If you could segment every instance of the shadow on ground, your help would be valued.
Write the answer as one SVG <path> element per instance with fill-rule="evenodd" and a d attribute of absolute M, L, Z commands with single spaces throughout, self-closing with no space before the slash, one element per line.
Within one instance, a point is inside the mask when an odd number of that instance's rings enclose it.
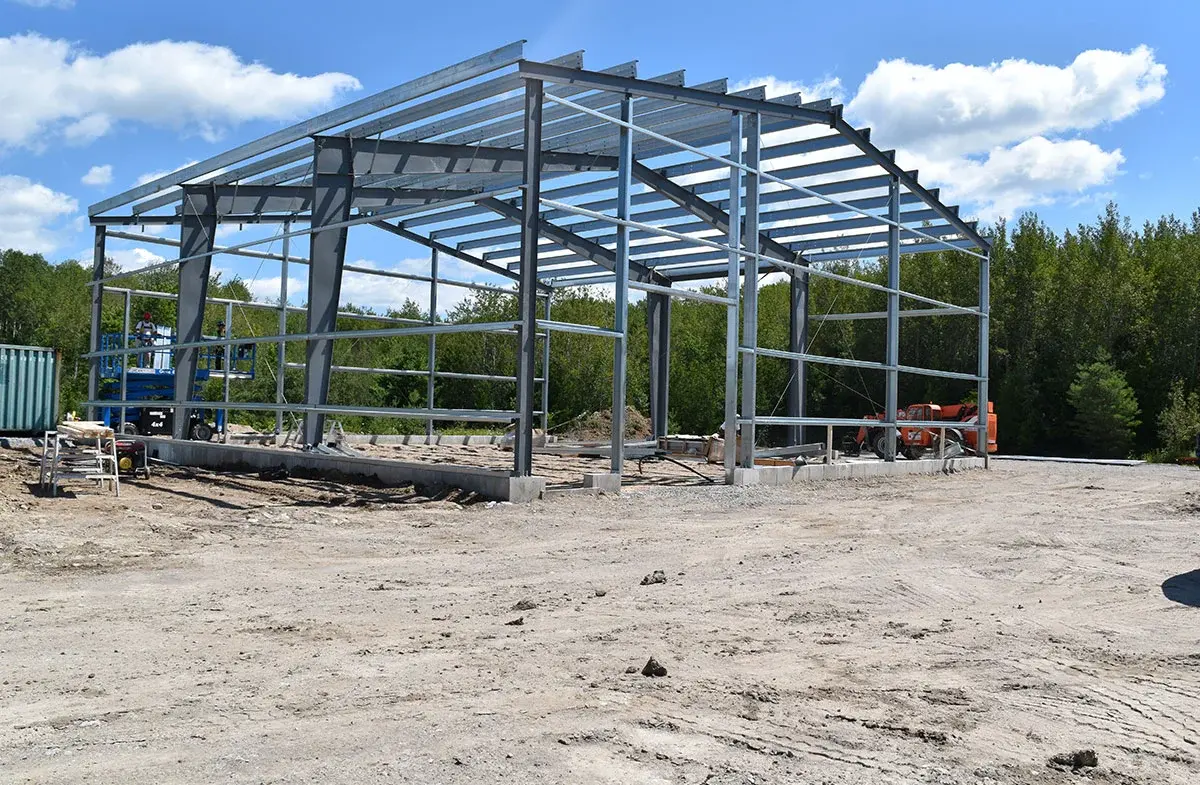
<path fill-rule="evenodd" d="M 1163 594 L 1168 600 L 1192 607 L 1200 607 L 1200 569 L 1174 576 L 1164 581 L 1162 585 Z"/>

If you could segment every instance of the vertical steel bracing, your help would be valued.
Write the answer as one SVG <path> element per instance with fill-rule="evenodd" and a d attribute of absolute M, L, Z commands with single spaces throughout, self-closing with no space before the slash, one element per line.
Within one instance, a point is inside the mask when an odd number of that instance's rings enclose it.
<path fill-rule="evenodd" d="M 755 418 L 757 406 L 758 288 L 757 260 L 747 258 L 744 263 L 742 344 L 751 350 L 742 353 L 742 436 L 740 462 L 743 467 L 753 469 L 756 438 Z M 760 244 L 759 221 L 760 115 L 750 112 L 745 118 L 746 153 L 745 164 L 752 170 L 744 174 L 745 190 L 744 244 L 747 250 L 758 252 Z"/>
<path fill-rule="evenodd" d="M 629 225 L 617 225 L 616 230 L 615 265 L 614 342 L 611 453 L 611 471 L 619 475 L 623 469 L 627 361 L 630 230 Z M 629 221 L 632 180 L 633 152 L 632 132 L 627 126 L 619 126 L 618 133 L 617 219 Z M 619 118 L 625 123 L 632 123 L 632 97 L 627 95 L 622 98 Z"/>
<path fill-rule="evenodd" d="M 92 352 L 99 352 L 101 348 L 101 318 L 104 289 L 102 285 L 93 282 L 91 294 L 90 345 Z M 92 281 L 96 282 L 103 278 L 106 259 L 106 226 L 95 226 Z M 88 383 L 88 398 L 94 402 L 98 397 L 101 358 L 95 357 L 90 361 Z M 95 407 L 88 407 L 88 420 L 96 420 Z M 121 362 L 126 362 L 129 357 L 123 357 Z"/>
<path fill-rule="evenodd" d="M 788 351 L 795 354 L 806 353 L 808 348 L 809 296 L 809 276 L 793 272 L 790 276 L 789 285 L 789 332 Z M 791 418 L 800 418 L 806 416 L 807 370 L 805 361 L 794 358 L 789 360 L 789 378 L 786 415 Z M 804 444 L 804 425 L 792 425 L 788 427 L 790 444 Z"/>
<path fill-rule="evenodd" d="M 978 439 L 977 444 L 986 469 L 989 465 L 988 442 L 989 361 L 990 299 L 990 250 L 980 262 L 979 273 L 978 359 L 977 372 L 978 379 L 977 396 L 979 413 L 978 426 Z"/>
<path fill-rule="evenodd" d="M 282 241 L 281 262 L 280 297 L 278 328 L 278 335 L 283 336 L 287 334 L 287 313 L 289 293 L 288 288 L 290 241 L 289 233 L 291 226 L 290 222 L 284 222 L 284 236 Z M 281 339 L 278 344 L 277 355 L 276 389 L 275 394 L 276 404 L 281 406 L 284 402 L 285 388 L 286 353 L 286 342 Z M 276 434 L 283 434 L 284 411 L 280 408 L 276 413 Z"/>
<path fill-rule="evenodd" d="M 648 293 L 647 298 L 647 330 L 649 346 L 649 400 L 652 435 L 655 440 L 667 435 L 668 429 L 671 299 L 669 295 L 660 293 Z"/>
<path fill-rule="evenodd" d="M 741 190 L 742 170 L 734 166 L 729 166 L 729 221 L 727 233 L 727 244 L 729 248 L 728 265 L 727 297 L 730 302 L 727 307 L 725 389 L 724 463 L 727 483 L 732 483 L 737 456 L 738 416 L 738 394 L 739 320 L 738 293 L 741 257 L 736 251 L 741 245 Z M 743 119 L 739 113 L 733 111 L 730 122 L 729 159 L 738 164 L 742 163 Z M 750 262 L 748 267 L 755 267 L 756 263 Z"/>
<path fill-rule="evenodd" d="M 435 383 L 437 340 L 436 334 L 431 333 L 428 338 L 427 366 L 428 370 L 427 387 L 427 407 L 432 410 L 435 404 Z M 432 248 L 431 253 L 430 270 L 429 321 L 432 326 L 437 320 L 437 307 L 439 254 L 437 248 Z M 431 440 L 434 434 L 434 420 L 430 418 L 426 422 L 426 437 Z"/>
<path fill-rule="evenodd" d="M 350 217 L 354 176 L 351 139 L 322 137 L 314 144 L 314 192 L 311 222 L 307 326 L 308 333 L 335 332 L 348 229 L 344 226 L 331 229 L 322 227 L 347 221 Z M 327 402 L 333 352 L 333 339 L 317 338 L 306 341 L 305 404 L 311 406 L 324 406 Z M 307 445 L 316 445 L 322 440 L 325 414 L 311 412 L 305 415 L 304 440 Z"/>
<path fill-rule="evenodd" d="M 528 476 L 532 475 L 532 433 L 533 429 L 537 306 L 537 270 L 541 196 L 543 84 L 539 79 L 525 79 L 523 185 L 519 293 L 519 336 L 517 382 L 517 425 L 514 448 L 514 476 Z"/>
<path fill-rule="evenodd" d="M 900 324 L 899 315 L 900 258 L 899 253 L 899 228 L 893 224 L 888 226 L 888 245 L 887 268 L 888 283 L 886 331 L 885 410 L 887 421 L 894 422 L 897 414 L 898 399 L 899 329 Z M 890 179 L 889 188 L 888 215 L 890 220 L 898 222 L 900 207 L 900 181 L 894 176 Z M 898 426 L 894 425 L 886 429 L 885 461 L 894 461 L 896 456 L 898 433 Z"/>
<path fill-rule="evenodd" d="M 180 258 L 187 260 L 180 263 L 178 273 L 178 303 L 175 339 L 178 344 L 193 343 L 201 340 L 212 255 L 189 258 L 201 254 L 212 254 L 217 224 L 215 194 L 203 186 L 185 186 L 180 241 Z M 184 347 L 174 351 L 175 383 L 175 400 L 180 402 L 192 399 L 200 349 L 193 347 Z M 176 406 L 173 425 L 174 439 L 187 438 L 190 429 L 191 409 L 185 406 Z M 153 365 L 154 355 L 150 354 L 146 359 Z"/>
<path fill-rule="evenodd" d="M 131 317 L 131 291 L 125 290 L 123 300 L 123 318 L 122 347 L 129 347 Z M 120 398 L 123 401 L 127 400 L 128 382 L 128 362 L 130 357 L 121 357 Z M 127 415 L 127 408 L 123 406 L 120 409 L 120 424 L 123 431 Z"/>

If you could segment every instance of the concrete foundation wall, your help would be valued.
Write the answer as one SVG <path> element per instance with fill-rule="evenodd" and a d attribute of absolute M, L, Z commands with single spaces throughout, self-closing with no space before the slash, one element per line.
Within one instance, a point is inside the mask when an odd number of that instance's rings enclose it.
<path fill-rule="evenodd" d="M 877 477 L 923 474 L 931 475 L 986 467 L 983 457 L 963 457 L 943 460 L 900 460 L 893 462 L 852 462 L 798 466 L 769 467 L 765 466 L 742 470 L 735 475 L 735 484 L 781 485 L 793 482 L 844 479 L 861 479 Z"/>
<path fill-rule="evenodd" d="M 359 478 L 373 479 L 386 486 L 400 486 L 415 484 L 432 487 L 453 487 L 475 492 L 492 499 L 524 503 L 540 497 L 545 486 L 544 477 L 512 477 L 504 470 L 436 464 L 402 462 L 394 460 L 335 456 L 289 450 L 176 440 L 158 437 L 139 437 L 147 446 L 150 457 L 177 464 L 220 470 L 260 470 L 284 467 L 300 476 Z"/>

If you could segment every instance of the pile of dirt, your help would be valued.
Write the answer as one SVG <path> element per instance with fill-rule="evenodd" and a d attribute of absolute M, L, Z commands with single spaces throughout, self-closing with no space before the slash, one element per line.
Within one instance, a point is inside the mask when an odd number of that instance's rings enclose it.
<path fill-rule="evenodd" d="M 559 433 L 560 438 L 569 440 L 592 441 L 608 439 L 612 432 L 612 411 L 607 409 L 584 415 L 576 419 L 570 426 Z M 651 423 L 649 419 L 633 407 L 626 407 L 624 437 L 626 441 L 638 441 L 650 439 L 651 434 Z"/>

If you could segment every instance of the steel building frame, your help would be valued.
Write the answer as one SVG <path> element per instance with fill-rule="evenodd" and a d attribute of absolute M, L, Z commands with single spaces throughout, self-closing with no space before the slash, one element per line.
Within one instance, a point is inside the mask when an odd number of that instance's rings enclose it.
<path fill-rule="evenodd" d="M 810 362 L 884 372 L 887 460 L 895 460 L 899 373 L 974 381 L 979 401 L 988 401 L 989 244 L 967 220 L 870 141 L 870 132 L 847 124 L 839 106 L 794 94 L 768 98 L 764 86 L 729 92 L 725 79 L 687 87 L 682 71 L 640 79 L 635 62 L 586 71 L 579 51 L 544 63 L 526 60 L 519 41 L 370 96 L 105 199 L 88 209 L 95 232 L 89 406 L 96 406 L 100 358 L 138 350 L 99 351 L 101 302 L 117 281 L 153 270 L 178 268 L 176 370 L 176 438 L 183 438 L 197 348 L 222 344 L 200 335 L 212 256 L 229 254 L 281 263 L 280 305 L 241 303 L 280 311 L 278 335 L 225 339 L 225 344 L 276 344 L 278 366 L 304 371 L 304 402 L 284 401 L 281 369 L 274 402 L 225 404 L 231 408 L 276 411 L 279 431 L 285 411 L 305 414 L 304 443 L 319 443 L 327 413 L 424 418 L 430 435 L 438 420 L 516 422 L 513 476 L 530 476 L 534 427 L 548 424 L 551 335 L 561 330 L 611 338 L 614 346 L 612 472 L 622 473 L 630 291 L 646 296 L 653 435 L 666 435 L 672 298 L 721 304 L 726 310 L 725 434 L 741 433 L 741 449 L 726 449 L 726 479 L 754 466 L 757 426 L 786 425 L 791 443 L 800 443 L 804 426 L 858 426 L 862 421 L 809 415 L 805 373 Z M 949 315 L 972 316 L 978 323 L 978 362 L 975 374 L 904 365 L 899 355 L 899 319 Z M 429 282 L 431 310 L 424 322 L 338 313 L 340 286 L 345 271 Z M 979 303 L 951 304 L 901 288 L 900 257 L 949 248 L 979 262 Z M 510 377 L 437 371 L 437 336 L 457 332 L 513 333 L 518 346 L 516 374 Z M 328 405 L 329 379 L 333 372 L 427 376 L 427 405 L 421 409 Z M 430 275 L 345 265 L 347 232 L 366 224 L 430 249 Z M 363 368 L 332 365 L 334 339 L 427 335 L 428 359 L 425 369 Z M 883 319 L 886 324 L 886 356 L 876 361 L 811 354 L 808 325 L 815 320 Z M 436 320 L 439 286 L 506 292 L 518 298 L 516 321 L 451 325 Z M 516 408 L 510 412 L 437 409 L 438 377 L 516 382 Z M 616 317 L 611 327 L 551 320 L 553 293 L 562 287 L 612 285 Z M 781 272 L 791 280 L 788 350 L 759 346 L 758 277 Z M 814 276 L 882 292 L 888 304 L 883 312 L 809 315 L 808 288 Z M 108 238 L 177 247 L 175 259 L 105 275 L 105 249 Z M 785 417 L 762 415 L 756 399 L 759 358 L 786 359 L 790 373 Z M 308 267 L 307 326 L 303 333 L 287 332 L 288 266 Z M 452 257 L 515 283 L 511 289 L 439 276 L 439 258 Z M 273 236 L 222 247 L 213 242 L 219 223 L 279 225 Z M 822 263 L 885 257 L 887 285 L 833 272 Z M 122 231 L 122 226 L 179 225 L 179 241 Z M 287 341 L 304 341 L 306 363 L 285 363 Z M 724 296 L 678 285 L 724 278 Z M 338 331 L 339 315 L 388 325 Z M 290 239 L 309 236 L 308 258 L 291 255 Z M 281 239 L 282 254 L 251 249 Z M 979 418 L 980 443 L 986 444 L 986 418 Z M 904 298 L 930 307 L 900 309 Z"/>

